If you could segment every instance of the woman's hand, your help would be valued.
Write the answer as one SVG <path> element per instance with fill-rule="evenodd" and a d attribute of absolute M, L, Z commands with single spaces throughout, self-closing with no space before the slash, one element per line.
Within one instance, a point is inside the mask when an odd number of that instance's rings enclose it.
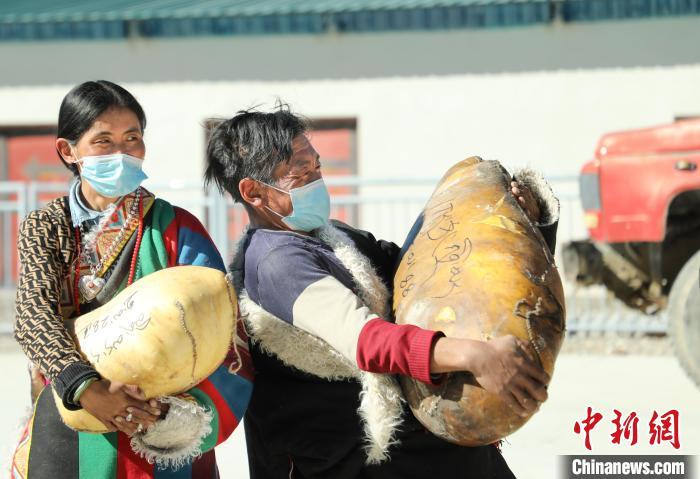
<path fill-rule="evenodd" d="M 479 341 L 446 337 L 438 339 L 435 344 L 431 364 L 431 372 L 436 373 L 456 371 L 470 371 L 484 389 L 499 396 L 519 415 L 526 416 L 534 413 L 547 398 L 547 386 L 550 379 L 546 372 L 527 354 L 525 342 L 509 334 L 489 341 Z"/>
<path fill-rule="evenodd" d="M 82 394 L 79 401 L 84 409 L 98 419 L 111 431 L 119 430 L 130 436 L 151 426 L 157 421 L 162 413 L 160 405 L 155 399 L 147 401 L 137 386 L 113 382 L 106 379 L 102 379 L 92 383 Z"/>
<path fill-rule="evenodd" d="M 515 181 L 511 181 L 511 192 L 516 199 L 518 203 L 526 213 L 531 222 L 536 224 L 540 222 L 541 212 L 539 206 L 533 194 L 528 187 L 522 185 Z"/>

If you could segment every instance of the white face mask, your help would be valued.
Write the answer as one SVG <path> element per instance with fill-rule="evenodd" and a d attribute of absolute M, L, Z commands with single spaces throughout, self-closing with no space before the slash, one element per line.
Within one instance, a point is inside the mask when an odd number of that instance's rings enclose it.
<path fill-rule="evenodd" d="M 292 213 L 287 216 L 283 216 L 266 206 L 269 211 L 281 217 L 283 222 L 292 230 L 308 232 L 321 227 L 327 223 L 330 215 L 330 197 L 328 191 L 322 178 L 301 187 L 291 189 L 287 191 L 266 183 L 259 182 L 276 190 L 290 195 L 293 209 Z"/>

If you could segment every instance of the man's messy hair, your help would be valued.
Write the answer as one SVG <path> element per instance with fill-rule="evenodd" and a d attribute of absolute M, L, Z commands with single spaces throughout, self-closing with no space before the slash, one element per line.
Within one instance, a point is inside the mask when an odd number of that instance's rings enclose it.
<path fill-rule="evenodd" d="M 307 120 L 291 112 L 288 104 L 278 101 L 271 112 L 260 111 L 256 108 L 240 111 L 233 117 L 226 120 L 222 119 L 210 120 L 210 137 L 207 145 L 205 179 L 205 185 L 215 184 L 221 193 L 228 192 L 235 201 L 243 203 L 239 188 L 239 182 L 246 177 L 270 184 L 273 180 L 273 172 L 280 163 L 290 161 L 293 152 L 292 142 L 295 137 L 306 132 L 308 128 Z"/>

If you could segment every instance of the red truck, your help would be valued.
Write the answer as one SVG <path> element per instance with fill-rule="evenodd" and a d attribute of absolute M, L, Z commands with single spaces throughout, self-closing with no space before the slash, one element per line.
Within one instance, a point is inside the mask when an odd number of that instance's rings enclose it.
<path fill-rule="evenodd" d="M 601 284 L 630 307 L 652 314 L 668 310 L 669 329 L 677 356 L 689 376 L 700 386 L 700 168 L 700 118 L 684 118 L 663 126 L 605 134 L 599 141 L 593 159 L 583 165 L 579 184 L 585 222 L 590 235 L 588 240 L 571 242 L 563 247 L 563 266 L 566 277 L 583 285 Z"/>

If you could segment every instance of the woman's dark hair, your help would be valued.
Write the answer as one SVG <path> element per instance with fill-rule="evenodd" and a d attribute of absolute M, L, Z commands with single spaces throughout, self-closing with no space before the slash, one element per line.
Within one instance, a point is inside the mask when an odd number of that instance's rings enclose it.
<path fill-rule="evenodd" d="M 132 94 L 117 84 L 104 80 L 85 82 L 73 88 L 64 98 L 61 104 L 59 112 L 57 137 L 66 139 L 72 144 L 76 143 L 80 138 L 92 125 L 99 116 L 111 108 L 127 108 L 135 114 L 139 121 L 143 132 L 146 125 L 146 118 L 142 107 Z M 67 163 L 58 152 L 61 160 L 77 177 L 79 171 L 75 165 Z"/>
<path fill-rule="evenodd" d="M 278 102 L 274 110 L 268 113 L 253 109 L 238 112 L 233 118 L 226 120 L 213 120 L 207 147 L 205 179 L 206 186 L 214 182 L 222 194 L 225 190 L 238 202 L 243 202 L 238 186 L 241 179 L 249 178 L 268 183 L 273 183 L 273 171 L 280 163 L 289 161 L 292 155 L 292 140 L 297 136 L 307 131 L 307 122 L 301 117 L 291 112 L 288 105 Z"/>

